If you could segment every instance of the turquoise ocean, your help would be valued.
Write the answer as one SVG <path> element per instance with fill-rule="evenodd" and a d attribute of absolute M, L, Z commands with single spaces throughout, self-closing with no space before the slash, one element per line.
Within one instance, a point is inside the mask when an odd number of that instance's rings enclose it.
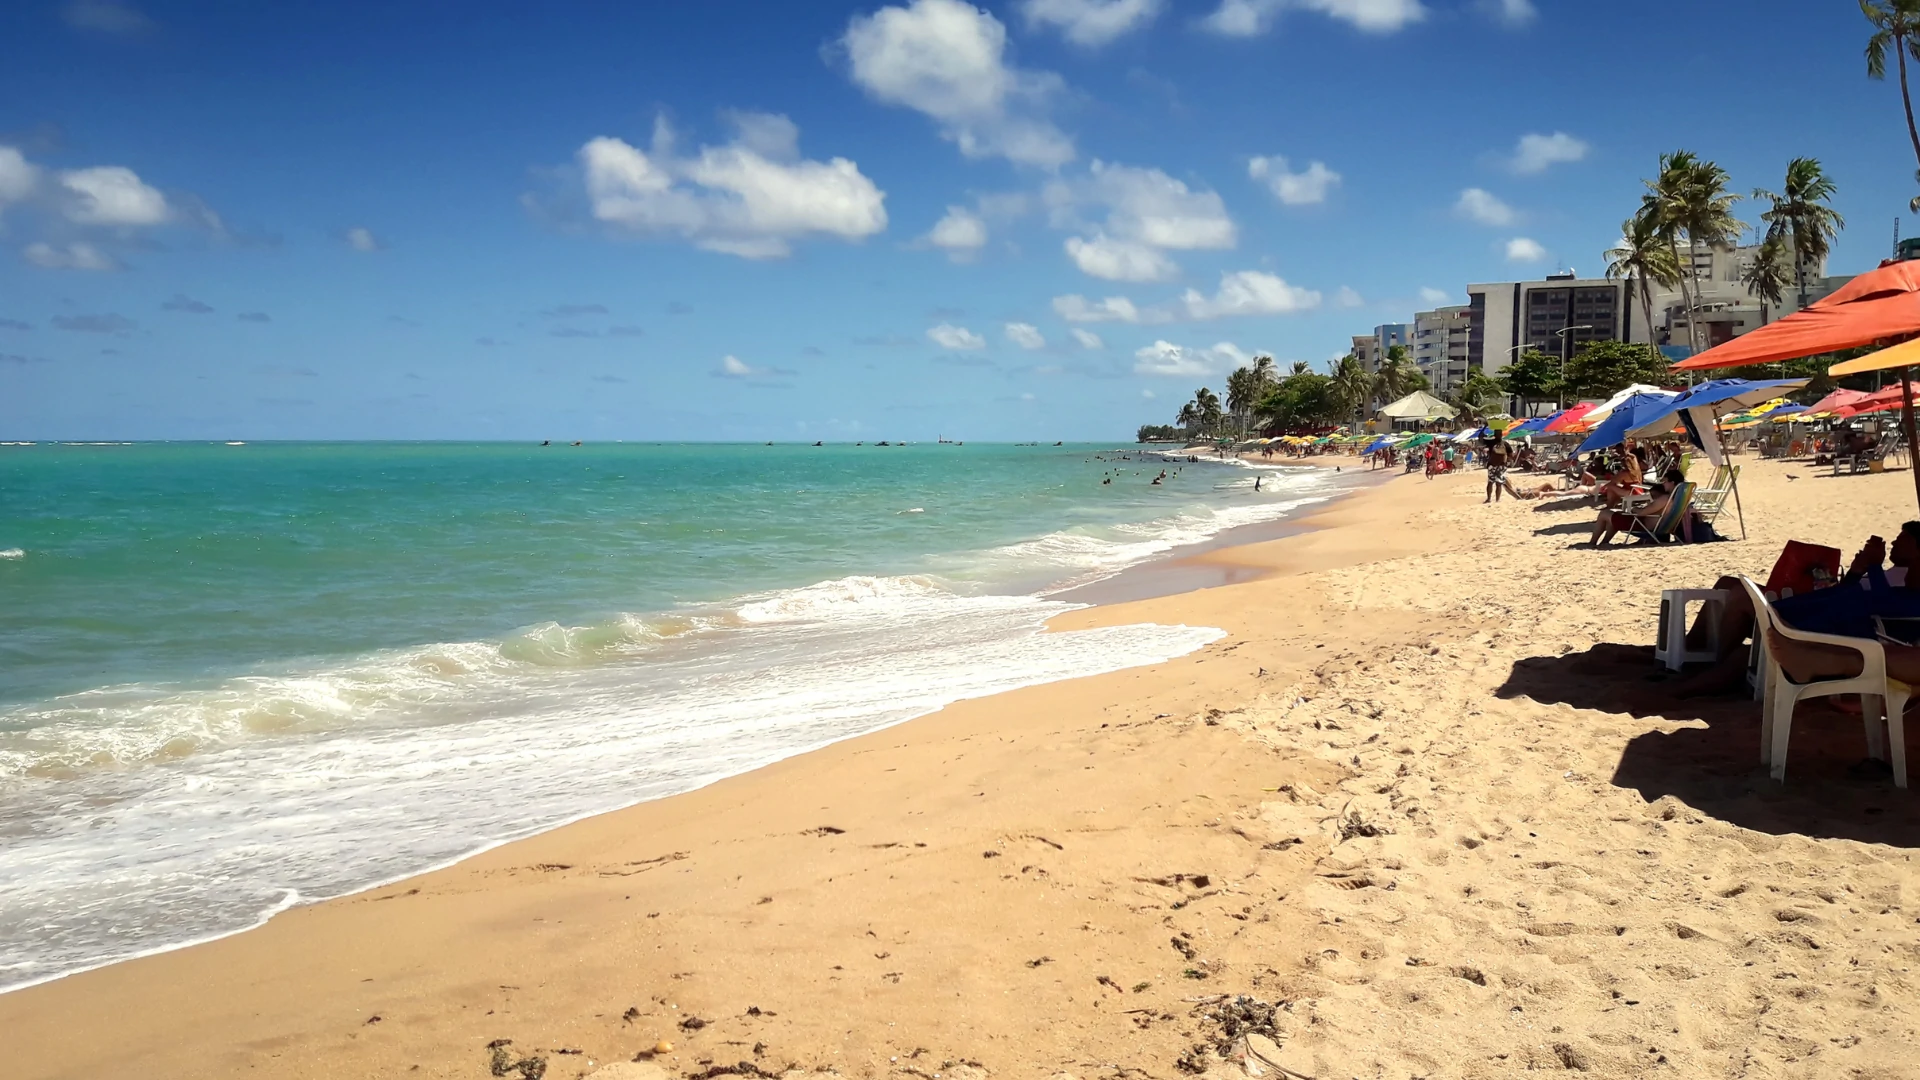
<path fill-rule="evenodd" d="M 1045 635 L 1043 621 L 1074 606 L 1049 597 L 1237 526 L 1278 519 L 1340 491 L 1325 470 L 1164 463 L 1129 447 L 977 445 L 848 446 L 411 444 L 43 444 L 0 447 L 0 990 L 244 929 L 285 907 L 387 882 L 574 819 L 681 791 L 975 696 L 1165 660 L 1215 640 L 1213 628 L 1139 625 Z"/>

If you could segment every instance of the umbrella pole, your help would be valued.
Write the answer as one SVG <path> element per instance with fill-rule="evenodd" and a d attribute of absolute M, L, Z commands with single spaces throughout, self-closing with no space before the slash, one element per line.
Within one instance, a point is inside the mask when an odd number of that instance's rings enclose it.
<path fill-rule="evenodd" d="M 1915 423 L 1912 400 L 1911 368 L 1904 366 L 1900 370 L 1903 394 L 1902 403 L 1902 431 L 1909 459 L 1909 470 L 1913 475 L 1917 501 L 1920 500 L 1920 456 L 1916 456 L 1915 445 Z"/>
<path fill-rule="evenodd" d="M 1741 538 L 1743 542 L 1748 538 L 1744 522 L 1744 513 L 1738 489 L 1738 469 L 1733 469 L 1730 473 L 1730 482 L 1731 492 L 1736 505 L 1736 512 L 1742 534 Z M 1722 452 L 1722 460 L 1727 462 L 1731 469 L 1730 456 L 1723 433 L 1720 429 L 1717 414 L 1714 418 L 1715 433 Z"/>

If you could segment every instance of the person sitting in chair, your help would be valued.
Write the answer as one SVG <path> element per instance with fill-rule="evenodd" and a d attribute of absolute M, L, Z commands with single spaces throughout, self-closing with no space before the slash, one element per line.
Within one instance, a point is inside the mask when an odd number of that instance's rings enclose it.
<path fill-rule="evenodd" d="M 1872 639 L 1878 634 L 1874 618 L 1920 618 L 1920 577 L 1911 572 L 1920 565 L 1920 520 L 1902 524 L 1890 548 L 1880 536 L 1869 537 L 1836 585 L 1772 601 L 1775 614 L 1795 630 Z M 1693 677 L 1680 687 L 1681 696 L 1726 688 L 1739 680 L 1747 667 L 1744 646 L 1755 624 L 1750 599 L 1738 578 L 1726 576 L 1714 583 L 1726 599 L 1718 608 L 1720 659 L 1711 669 Z M 1859 671 L 1859 654 L 1847 651 L 1774 637 L 1774 655 L 1797 683 L 1824 677 L 1844 677 Z M 1920 684 L 1920 647 L 1887 644 L 1888 671 L 1893 672 L 1897 650 L 1902 657 L 1899 678 Z M 1693 647 L 1702 647 L 1712 630 L 1707 620 L 1714 609 L 1705 610 L 1687 636 Z"/>
<path fill-rule="evenodd" d="M 1611 509 L 1603 509 L 1596 520 L 1590 539 L 1590 546 L 1597 547 L 1606 546 L 1618 532 L 1631 530 L 1636 523 L 1649 528 L 1654 526 L 1668 507 L 1674 495 L 1685 481 L 1685 475 L 1678 467 L 1668 469 L 1661 482 L 1650 490 L 1650 501 L 1630 515 Z"/>

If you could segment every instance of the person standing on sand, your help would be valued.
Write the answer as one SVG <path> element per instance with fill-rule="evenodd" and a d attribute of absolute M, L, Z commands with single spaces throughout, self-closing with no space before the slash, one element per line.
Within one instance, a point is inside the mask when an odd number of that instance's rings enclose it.
<path fill-rule="evenodd" d="M 1512 493 L 1507 477 L 1509 454 L 1504 440 L 1497 436 L 1485 448 L 1485 459 L 1487 467 L 1487 481 L 1485 502 L 1498 501 L 1503 490 Z"/>

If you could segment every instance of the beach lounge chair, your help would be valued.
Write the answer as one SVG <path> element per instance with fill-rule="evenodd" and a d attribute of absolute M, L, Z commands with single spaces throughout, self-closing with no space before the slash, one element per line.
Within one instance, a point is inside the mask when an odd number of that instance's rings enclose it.
<path fill-rule="evenodd" d="M 1884 468 L 1889 459 L 1905 453 L 1902 437 L 1896 433 L 1889 436 L 1869 450 L 1856 454 L 1835 453 L 1833 459 L 1833 475 L 1837 476 L 1843 473 L 1855 474 L 1865 471 L 1877 471 Z"/>
<path fill-rule="evenodd" d="M 1696 486 L 1692 483 L 1683 482 L 1678 487 L 1657 519 L 1650 523 L 1640 517 L 1635 517 L 1629 529 L 1629 535 L 1643 536 L 1657 544 L 1676 541 L 1681 538 L 1679 534 L 1685 530 Z"/>
<path fill-rule="evenodd" d="M 1859 695 L 1869 756 L 1891 761 L 1896 787 L 1907 788 L 1904 736 L 1904 710 L 1914 688 L 1887 675 L 1884 646 L 1877 640 L 1798 631 L 1780 619 L 1758 585 L 1744 576 L 1740 579 L 1755 612 L 1755 640 L 1768 650 L 1767 681 L 1762 710 L 1761 757 L 1774 779 L 1783 781 L 1794 709 L 1799 700 L 1818 696 Z M 1773 655 L 1768 630 L 1786 639 L 1847 649 L 1861 654 L 1863 670 L 1854 677 L 1795 683 Z"/>
<path fill-rule="evenodd" d="M 1716 467 L 1709 483 L 1695 492 L 1693 500 L 1693 510 L 1703 520 L 1711 524 L 1719 516 L 1738 476 L 1741 467 L 1729 464 Z"/>

